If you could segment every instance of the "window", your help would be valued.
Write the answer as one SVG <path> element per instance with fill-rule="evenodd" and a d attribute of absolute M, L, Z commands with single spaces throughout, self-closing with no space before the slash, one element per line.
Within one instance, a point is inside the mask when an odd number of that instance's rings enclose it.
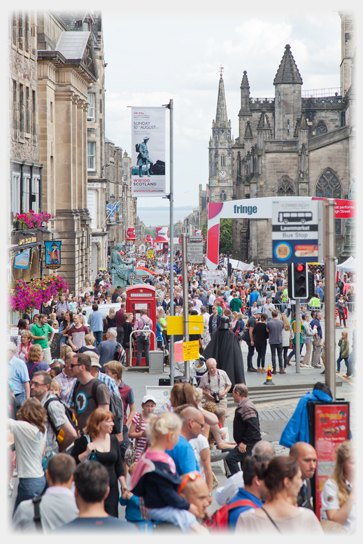
<path fill-rule="evenodd" d="M 95 142 L 88 142 L 88 163 L 87 167 L 89 171 L 92 170 L 94 171 L 95 169 Z"/>
<path fill-rule="evenodd" d="M 295 194 L 295 189 L 292 181 L 286 176 L 285 176 L 279 181 L 277 189 L 277 195 L 280 196 L 294 196 Z"/>
<path fill-rule="evenodd" d="M 30 176 L 28 175 L 24 175 L 23 177 L 22 198 L 22 213 L 26 213 L 29 211 L 30 197 Z"/>
<path fill-rule="evenodd" d="M 324 121 L 319 121 L 316 128 L 315 134 L 318 135 L 323 134 L 328 132 L 327 126 L 326 125 Z"/>
<path fill-rule="evenodd" d="M 95 120 L 95 94 L 93 93 L 88 93 L 88 102 L 89 104 L 87 114 L 87 119 L 90 120 Z"/>
<path fill-rule="evenodd" d="M 22 48 L 23 50 L 23 16 L 22 12 L 19 12 L 18 19 L 19 23 L 18 38 L 19 36 L 18 45 L 21 50 Z"/>
<path fill-rule="evenodd" d="M 33 135 L 36 135 L 37 131 L 36 114 L 36 91 L 33 90 L 32 93 L 32 127 Z"/>
<path fill-rule="evenodd" d="M 32 200 L 31 204 L 31 208 L 35 213 L 39 213 L 40 204 L 39 203 L 39 195 L 40 177 L 38 176 L 33 176 L 32 179 L 32 191 L 31 200 Z"/>
<path fill-rule="evenodd" d="M 12 173 L 11 188 L 11 211 L 13 215 L 13 217 L 16 213 L 20 213 L 21 210 L 20 205 L 20 196 L 21 192 L 20 187 L 20 173 Z"/>
<path fill-rule="evenodd" d="M 220 194 L 220 200 L 222 201 L 226 201 L 227 196 L 226 195 L 225 191 L 222 191 Z"/>
<path fill-rule="evenodd" d="M 331 172 L 328 168 L 320 178 L 316 187 L 316 197 L 334 198 L 341 199 L 341 186 L 339 181 L 335 175 Z M 335 234 L 341 234 L 341 219 L 335 219 Z"/>
<path fill-rule="evenodd" d="M 17 94 L 17 83 L 14 79 L 13 82 L 13 127 L 16 131 L 18 127 L 18 113 Z"/>
<path fill-rule="evenodd" d="M 19 96 L 20 98 L 20 131 L 23 132 L 24 132 L 25 111 L 24 110 L 24 85 L 20 84 Z"/>
<path fill-rule="evenodd" d="M 53 102 L 50 102 L 50 121 L 53 122 Z"/>
<path fill-rule="evenodd" d="M 221 155 L 221 164 L 222 168 L 224 166 L 226 166 L 225 155 Z"/>
<path fill-rule="evenodd" d="M 13 45 L 15 46 L 17 45 L 18 31 L 18 22 L 15 12 L 12 19 L 13 29 Z"/>
<path fill-rule="evenodd" d="M 30 91 L 29 87 L 26 87 L 26 110 L 25 127 L 25 131 L 28 133 L 30 133 Z"/>
<path fill-rule="evenodd" d="M 28 13 L 25 13 L 25 30 L 24 35 L 25 45 L 25 49 L 28 53 L 29 51 L 29 46 L 30 30 L 29 17 Z"/>

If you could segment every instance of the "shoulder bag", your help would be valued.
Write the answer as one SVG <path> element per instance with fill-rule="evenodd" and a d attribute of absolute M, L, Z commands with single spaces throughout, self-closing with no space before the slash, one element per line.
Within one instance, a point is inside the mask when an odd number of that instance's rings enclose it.
<path fill-rule="evenodd" d="M 262 506 L 261 508 L 265 513 L 274 526 L 281 535 L 281 531 L 278 527 L 275 522 L 268 513 Z"/>
<path fill-rule="evenodd" d="M 130 440 L 130 443 L 125 452 L 125 461 L 128 467 L 130 467 L 135 461 L 136 451 L 138 440 L 137 438 L 133 440 Z M 139 417 L 140 415 L 138 424 L 136 428 L 136 432 L 140 432 L 141 430 L 142 420 L 142 416 L 140 412 Z"/>

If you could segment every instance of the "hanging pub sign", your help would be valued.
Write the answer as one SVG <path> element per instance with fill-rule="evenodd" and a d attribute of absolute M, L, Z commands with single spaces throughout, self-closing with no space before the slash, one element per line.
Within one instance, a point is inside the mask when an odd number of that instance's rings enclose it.
<path fill-rule="evenodd" d="M 61 264 L 61 247 L 62 241 L 52 240 L 50 241 L 44 241 L 45 247 L 45 267 L 49 269 L 53 269 L 54 270 L 60 268 Z"/>
<path fill-rule="evenodd" d="M 29 264 L 31 249 L 29 248 L 16 255 L 14 258 L 14 268 L 19 269 L 27 269 L 29 268 Z"/>

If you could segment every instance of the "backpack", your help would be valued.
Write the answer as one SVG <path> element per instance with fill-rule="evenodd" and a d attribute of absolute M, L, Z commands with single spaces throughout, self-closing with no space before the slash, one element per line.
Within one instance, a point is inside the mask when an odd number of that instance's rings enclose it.
<path fill-rule="evenodd" d="M 139 145 L 141 144 L 135 144 L 136 153 L 137 152 L 139 152 Z"/>
<path fill-rule="evenodd" d="M 56 436 L 56 441 L 57 439 L 58 444 L 61 444 L 64 438 L 64 431 L 61 429 L 57 431 L 49 412 L 48 409 L 49 404 L 54 401 L 61 403 L 64 408 L 66 416 L 68 420 L 77 432 L 78 423 L 74 413 L 66 404 L 57 397 L 52 397 L 47 400 L 44 405 L 44 408 L 47 410 L 48 420 Z"/>
<path fill-rule="evenodd" d="M 143 320 L 142 316 L 141 319 L 143 321 L 144 325 L 141 333 L 140 334 L 140 338 L 143 340 L 149 340 L 150 336 L 150 332 L 151 330 L 149 324 Z"/>
<path fill-rule="evenodd" d="M 249 500 L 245 499 L 243 500 L 237 501 L 231 504 L 226 504 L 212 514 L 212 516 L 206 520 L 205 524 L 207 528 L 212 532 L 228 532 L 229 512 L 234 509 L 243 506 L 250 506 L 256 509 L 258 508 L 256 504 Z"/>
<path fill-rule="evenodd" d="M 250 342 L 249 329 L 246 325 L 242 333 L 242 340 L 244 340 L 248 345 Z"/>
<path fill-rule="evenodd" d="M 120 397 L 114 392 L 109 390 L 110 398 L 110 402 L 109 409 L 114 416 L 114 425 L 112 434 L 120 434 L 123 430 L 123 421 L 124 415 L 123 404 Z M 97 406 L 98 406 L 96 394 L 99 384 L 105 384 L 100 379 L 96 379 L 92 387 L 91 396 L 86 398 L 93 398 Z M 72 399 L 74 404 L 76 396 L 76 391 L 80 383 L 77 379 L 74 386 Z"/>
<path fill-rule="evenodd" d="M 126 353 L 124 349 L 120 343 L 117 343 L 116 349 L 114 355 L 114 359 L 122 364 L 124 364 L 126 359 Z"/>
<path fill-rule="evenodd" d="M 110 395 L 110 402 L 109 409 L 114 416 L 114 425 L 113 429 L 112 434 L 118 434 L 123 432 L 123 426 L 124 412 L 123 403 L 120 397 L 113 391 L 109 391 Z M 99 385 L 102 381 L 97 379 L 92 386 L 92 390 L 91 395 L 97 404 L 96 392 Z"/>

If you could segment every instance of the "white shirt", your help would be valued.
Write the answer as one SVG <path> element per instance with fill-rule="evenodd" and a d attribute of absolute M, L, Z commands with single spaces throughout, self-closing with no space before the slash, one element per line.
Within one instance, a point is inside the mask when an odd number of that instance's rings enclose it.
<path fill-rule="evenodd" d="M 208 305 L 213 305 L 216 298 L 214 294 L 211 294 L 209 297 L 208 301 Z"/>
<path fill-rule="evenodd" d="M 44 471 L 41 463 L 46 443 L 46 430 L 43 434 L 36 426 L 24 421 L 13 420 L 9 419 L 10 432 L 14 434 L 15 447 L 16 449 L 17 469 L 19 478 L 38 478 L 44 475 Z"/>
<path fill-rule="evenodd" d="M 325 482 L 321 496 L 322 505 L 321 508 L 321 519 L 328 519 L 326 511 L 331 509 L 335 510 L 339 510 L 340 508 L 338 496 L 338 487 L 336 483 L 333 479 L 330 478 Z M 349 534 L 355 531 L 356 527 L 357 517 L 357 508 L 355 503 L 352 507 L 348 517 L 343 526 Z M 346 484 L 350 487 L 349 481 L 346 481 Z"/>
<path fill-rule="evenodd" d="M 205 480 L 205 475 L 203 465 L 201 462 L 201 458 L 200 454 L 203 450 L 208 449 L 209 449 L 209 444 L 207 439 L 204 435 L 200 434 L 199 434 L 197 438 L 192 438 L 194 439 L 189 440 L 189 442 L 193 449 L 194 453 L 199 465 L 200 470 L 200 474 L 201 474 L 204 480 Z"/>
<path fill-rule="evenodd" d="M 239 488 L 244 487 L 243 472 L 239 471 L 227 479 L 225 485 L 216 489 L 215 498 L 219 505 L 228 504 L 231 499 L 237 494 Z"/>

